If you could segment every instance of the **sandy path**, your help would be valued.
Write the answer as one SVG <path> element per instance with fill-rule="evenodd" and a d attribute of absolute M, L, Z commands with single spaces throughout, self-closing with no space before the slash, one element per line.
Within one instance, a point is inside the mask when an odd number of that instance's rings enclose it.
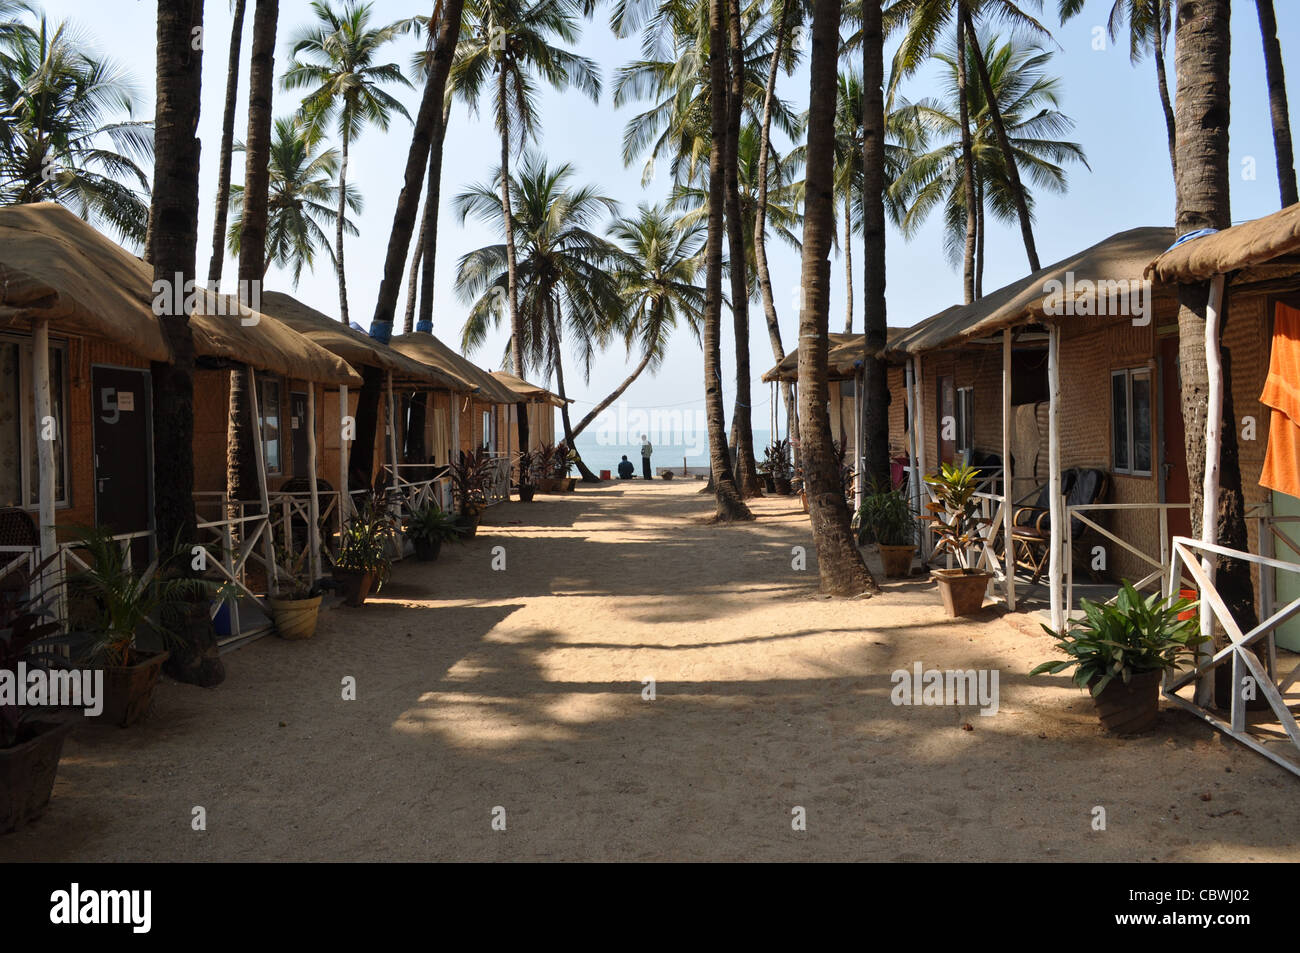
<path fill-rule="evenodd" d="M 1157 731 L 1134 741 L 1103 738 L 1086 698 L 1062 679 L 1028 680 L 1023 673 L 1050 654 L 1049 638 L 994 616 L 959 624 L 946 620 L 931 588 L 920 581 L 896 585 L 872 601 L 818 599 L 808 524 L 788 498 L 759 501 L 760 522 L 739 527 L 709 527 L 697 483 L 634 483 L 495 508 L 477 539 L 430 564 L 404 562 L 374 605 L 324 610 L 319 635 L 305 644 L 266 638 L 227 657 L 229 680 L 215 691 L 164 682 L 149 721 L 133 729 L 82 726 L 65 749 L 54 800 L 44 820 L 0 840 L 0 860 L 503 859 L 1233 860 L 1300 859 L 1295 778 L 1180 712 L 1164 711 Z M 890 703 L 890 673 L 918 661 L 928 668 L 997 668 L 1001 674 L 1000 713 L 982 718 L 974 707 L 897 707 Z M 794 545 L 808 546 L 809 571 L 790 568 Z M 191 830 L 192 807 L 206 808 L 207 831 Z M 343 677 L 356 677 L 357 701 L 341 700 Z M 490 569 L 494 546 L 505 546 L 506 570 Z M 1107 811 L 1107 831 L 1092 831 L 1092 809 Z M 792 831 L 793 807 L 806 810 L 807 831 Z M 490 826 L 496 806 L 505 808 L 506 831 Z M 656 700 L 641 698 L 646 678 L 655 678 Z"/>

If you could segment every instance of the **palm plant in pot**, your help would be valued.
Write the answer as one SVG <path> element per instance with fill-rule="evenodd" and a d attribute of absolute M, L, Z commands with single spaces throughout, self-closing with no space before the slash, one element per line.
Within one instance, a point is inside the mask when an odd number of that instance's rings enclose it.
<path fill-rule="evenodd" d="M 774 492 L 783 495 L 791 495 L 793 491 L 792 486 L 791 450 L 789 439 L 777 439 L 765 449 L 765 464 L 769 469 L 772 480 L 772 488 Z"/>
<path fill-rule="evenodd" d="M 103 528 L 84 529 L 72 552 L 87 567 L 70 573 L 67 582 L 74 653 L 80 662 L 104 670 L 104 720 L 126 727 L 139 720 L 149 709 L 161 669 L 171 650 L 188 642 L 192 615 L 200 601 L 206 606 L 210 585 L 188 574 L 190 552 L 179 544 L 160 554 L 141 571 L 134 570 L 127 556 L 130 550 Z"/>
<path fill-rule="evenodd" d="M 1196 660 L 1198 648 L 1208 640 L 1200 632 L 1196 602 L 1183 598 L 1173 599 L 1157 593 L 1145 598 L 1126 580 L 1114 603 L 1097 603 L 1081 599 L 1084 618 L 1071 620 L 1064 632 L 1057 633 L 1044 624 L 1044 631 L 1060 640 L 1056 645 L 1068 658 L 1045 662 L 1032 669 L 1029 675 L 1058 674 L 1073 668 L 1073 684 L 1089 691 L 1104 729 L 1116 734 L 1132 734 L 1152 727 L 1158 714 L 1160 684 L 1164 673 Z"/>
<path fill-rule="evenodd" d="M 458 521 L 464 537 L 475 537 L 482 513 L 487 505 L 487 491 L 490 484 L 492 460 L 481 447 L 471 452 L 460 451 L 450 470 L 450 475 L 453 493 L 459 513 Z"/>
<path fill-rule="evenodd" d="M 354 516 L 345 522 L 341 535 L 338 555 L 334 562 L 333 577 L 340 585 L 345 604 L 351 607 L 361 607 L 372 590 L 378 591 L 387 580 L 392 564 L 390 553 L 397 540 L 397 523 L 385 505 L 381 494 L 372 490 L 363 497 Z"/>
<path fill-rule="evenodd" d="M 463 530 L 455 514 L 443 510 L 435 500 L 424 505 L 416 508 L 407 519 L 404 529 L 406 537 L 412 541 L 418 560 L 426 562 L 436 560 L 444 542 L 460 542 L 463 538 Z"/>
<path fill-rule="evenodd" d="M 981 540 L 980 529 L 984 522 L 978 513 L 980 501 L 976 498 L 978 471 L 968 465 L 942 464 L 939 474 L 926 478 L 926 483 L 932 488 L 935 499 L 926 504 L 928 509 L 936 515 L 934 530 L 938 538 L 936 550 L 950 554 L 958 565 L 955 569 L 931 569 L 948 614 L 953 617 L 972 614 L 981 608 L 992 574 L 972 566 L 971 551 Z"/>
<path fill-rule="evenodd" d="M 516 457 L 520 481 L 518 482 L 519 498 L 521 502 L 532 502 L 537 489 L 536 480 L 537 472 L 536 456 L 530 450 L 521 450 Z"/>
<path fill-rule="evenodd" d="M 900 488 L 892 489 L 873 482 L 859 509 L 859 545 L 875 543 L 878 547 L 886 576 L 900 577 L 910 575 L 915 551 L 916 520 L 909 501 Z"/>
<path fill-rule="evenodd" d="M 62 640 L 60 626 L 52 617 L 53 598 L 47 593 L 36 594 L 40 578 L 56 559 L 52 555 L 32 569 L 16 569 L 0 579 L 0 683 L 8 683 L 8 691 L 0 691 L 0 834 L 7 833 L 40 816 L 49 803 L 64 742 L 73 722 L 50 711 L 18 705 L 17 688 L 26 685 L 30 672 L 64 666 L 65 660 L 49 650 Z"/>
<path fill-rule="evenodd" d="M 311 638 L 316 632 L 319 608 L 323 597 L 318 581 L 311 578 L 307 549 L 295 557 L 287 550 L 280 546 L 277 554 L 278 572 L 278 590 L 268 599 L 276 632 L 282 638 L 289 640 L 301 640 Z"/>

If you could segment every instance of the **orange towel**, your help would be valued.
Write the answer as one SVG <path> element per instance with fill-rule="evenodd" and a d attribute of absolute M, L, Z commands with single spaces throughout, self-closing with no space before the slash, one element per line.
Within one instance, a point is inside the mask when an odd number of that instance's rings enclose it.
<path fill-rule="evenodd" d="M 1300 311 L 1278 302 L 1276 307 L 1269 374 L 1260 401 L 1271 409 L 1269 438 L 1259 485 L 1300 498 Z"/>

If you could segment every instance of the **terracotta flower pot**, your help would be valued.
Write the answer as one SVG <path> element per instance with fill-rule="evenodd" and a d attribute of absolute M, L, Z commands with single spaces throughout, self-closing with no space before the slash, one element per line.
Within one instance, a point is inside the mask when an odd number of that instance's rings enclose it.
<path fill-rule="evenodd" d="M 301 640 L 311 638 L 316 632 L 319 608 L 322 601 L 321 596 L 304 599 L 284 599 L 272 598 L 268 599 L 277 635 L 287 640 Z"/>
<path fill-rule="evenodd" d="M 957 617 L 973 614 L 981 609 L 986 591 L 992 575 L 987 572 L 965 573 L 959 569 L 935 569 L 931 571 L 937 584 L 945 607 L 950 617 Z"/>
<path fill-rule="evenodd" d="M 135 653 L 135 663 L 128 666 L 110 666 L 104 668 L 104 706 L 99 718 L 105 723 L 113 723 L 125 728 L 138 721 L 148 711 L 163 664 L 170 655 L 167 651 L 156 653 Z"/>
<path fill-rule="evenodd" d="M 333 572 L 333 577 L 340 585 L 345 604 L 350 607 L 361 607 L 372 590 L 375 579 L 375 573 L 367 571 L 335 568 Z"/>
<path fill-rule="evenodd" d="M 886 577 L 903 577 L 910 576 L 912 568 L 913 557 L 915 553 L 915 546 L 911 545 L 894 546 L 883 545 L 878 546 Z"/>
<path fill-rule="evenodd" d="M 7 748 L 0 748 L 0 834 L 11 832 L 41 815 L 49 803 L 64 742 L 74 723 L 65 719 L 56 721 L 32 721 L 27 727 L 18 744 Z"/>
<path fill-rule="evenodd" d="M 1103 728 L 1109 732 L 1117 735 L 1138 733 L 1150 729 L 1157 719 L 1159 708 L 1159 691 L 1162 673 L 1158 671 L 1135 673 L 1126 685 L 1120 678 L 1113 678 L 1101 693 L 1092 699 Z"/>

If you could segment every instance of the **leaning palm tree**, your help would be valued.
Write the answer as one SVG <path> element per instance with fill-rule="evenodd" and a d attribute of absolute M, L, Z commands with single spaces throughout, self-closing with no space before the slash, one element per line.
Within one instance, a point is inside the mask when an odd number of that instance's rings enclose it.
<path fill-rule="evenodd" d="M 1282 207 L 1287 207 L 1299 201 L 1292 143 L 1283 63 L 1277 33 L 1276 16 L 1272 0 L 1255 0 L 1263 43 L 1266 77 L 1268 89 L 1280 194 Z"/>
<path fill-rule="evenodd" d="M 321 135 L 328 126 L 335 125 L 341 140 L 341 161 L 338 165 L 338 201 L 334 256 L 338 280 L 341 322 L 349 323 L 344 244 L 349 146 L 368 124 L 386 132 L 395 114 L 411 119 L 405 107 L 382 87 L 392 85 L 411 87 L 398 64 L 375 62 L 383 47 L 410 26 L 407 20 L 380 27 L 370 27 L 371 4 L 346 0 L 337 13 L 327 0 L 313 0 L 311 6 L 317 22 L 299 33 L 290 43 L 294 59 L 282 79 L 285 89 L 308 89 L 301 106 L 302 119 L 312 135 Z"/>
<path fill-rule="evenodd" d="M 914 156 L 889 187 L 889 212 L 906 237 L 912 237 L 934 211 L 942 207 L 945 223 L 944 250 L 950 262 L 961 260 L 968 285 L 972 280 L 977 297 L 981 296 L 986 215 L 1008 224 L 1016 220 L 1016 204 L 999 143 L 992 127 L 990 106 L 979 87 L 967 88 L 976 203 L 972 217 L 966 203 L 958 97 L 961 91 L 955 45 L 937 57 L 944 66 L 942 96 L 900 106 L 898 122 L 923 129 L 937 144 Z M 1073 123 L 1059 109 L 1060 80 L 1045 73 L 1051 53 L 1012 40 L 1003 44 L 994 36 L 983 43 L 984 55 L 1018 164 L 1034 187 L 1060 193 L 1068 187 L 1064 163 L 1075 161 L 1088 165 L 1081 145 L 1059 138 Z M 1032 212 L 1035 196 L 1026 189 L 1023 198 Z M 968 241 L 967 226 L 974 220 L 974 241 Z"/>
<path fill-rule="evenodd" d="M 519 292 L 519 331 L 506 352 L 518 350 L 526 362 L 516 367 L 521 376 L 530 366 L 555 376 L 559 397 L 566 398 L 561 342 L 566 338 L 578 350 L 586 377 L 595 355 L 623 322 L 625 303 L 616 273 L 627 267 L 626 257 L 618 247 L 592 230 L 599 216 L 617 214 L 618 202 L 591 187 L 569 185 L 576 171 L 569 163 L 550 168 L 543 157 L 529 153 L 508 187 L 513 203 L 511 218 L 512 233 L 521 236 L 516 270 Z M 490 329 L 499 325 L 509 308 L 502 306 L 510 284 L 508 247 L 503 243 L 476 249 L 461 257 L 455 285 L 458 295 L 471 307 L 462 334 L 462 348 L 468 353 L 482 345 Z M 506 234 L 506 220 L 496 194 L 500 170 L 491 182 L 472 186 L 455 198 L 455 206 L 463 222 L 470 215 Z M 560 408 L 568 446 L 574 449 L 574 435 L 566 399 Z M 584 479 L 596 479 L 579 460 Z"/>
<path fill-rule="evenodd" d="M 153 122 L 129 119 L 136 105 L 136 91 L 126 71 L 112 60 L 93 53 L 86 39 L 65 22 L 53 27 L 42 17 L 34 27 L 19 25 L 0 31 L 0 107 L 4 113 L 0 128 L 0 205 L 52 201 L 67 206 L 89 221 L 109 226 L 125 239 L 144 243 L 149 220 L 149 176 L 139 163 L 151 164 L 154 154 Z"/>
<path fill-rule="evenodd" d="M 312 270 L 317 254 L 322 250 L 333 260 L 333 252 L 326 228 L 337 223 L 337 176 L 341 157 L 338 149 L 320 149 L 321 143 L 290 116 L 275 120 L 273 139 L 270 146 L 266 249 L 262 272 L 273 265 L 292 271 L 294 288 L 298 286 L 303 270 Z M 244 188 L 237 184 L 230 188 L 230 203 L 233 213 L 228 238 L 230 250 L 238 256 L 243 228 Z M 362 210 L 361 196 L 349 185 L 344 206 L 356 214 Z M 357 230 L 352 221 L 345 218 L 341 225 L 348 234 L 357 235 Z M 236 152 L 246 152 L 244 143 L 238 141 L 232 149 Z"/>
<path fill-rule="evenodd" d="M 507 284 L 505 289 L 511 328 L 511 368 L 522 376 L 525 372 L 525 332 L 521 311 L 516 242 L 512 210 L 510 162 L 512 153 L 525 146 L 536 132 L 539 120 L 536 109 L 537 77 L 559 91 L 572 87 L 597 102 L 601 91 L 600 71 L 592 60 L 577 55 L 559 44 L 575 44 L 579 35 L 578 20 L 591 7 L 587 0 L 465 0 L 463 27 L 450 78 L 449 88 L 476 113 L 483 95 L 489 95 L 500 140 L 499 197 L 504 229 Z M 521 445 L 527 445 L 528 429 L 526 406 L 520 403 L 516 416 Z"/>

